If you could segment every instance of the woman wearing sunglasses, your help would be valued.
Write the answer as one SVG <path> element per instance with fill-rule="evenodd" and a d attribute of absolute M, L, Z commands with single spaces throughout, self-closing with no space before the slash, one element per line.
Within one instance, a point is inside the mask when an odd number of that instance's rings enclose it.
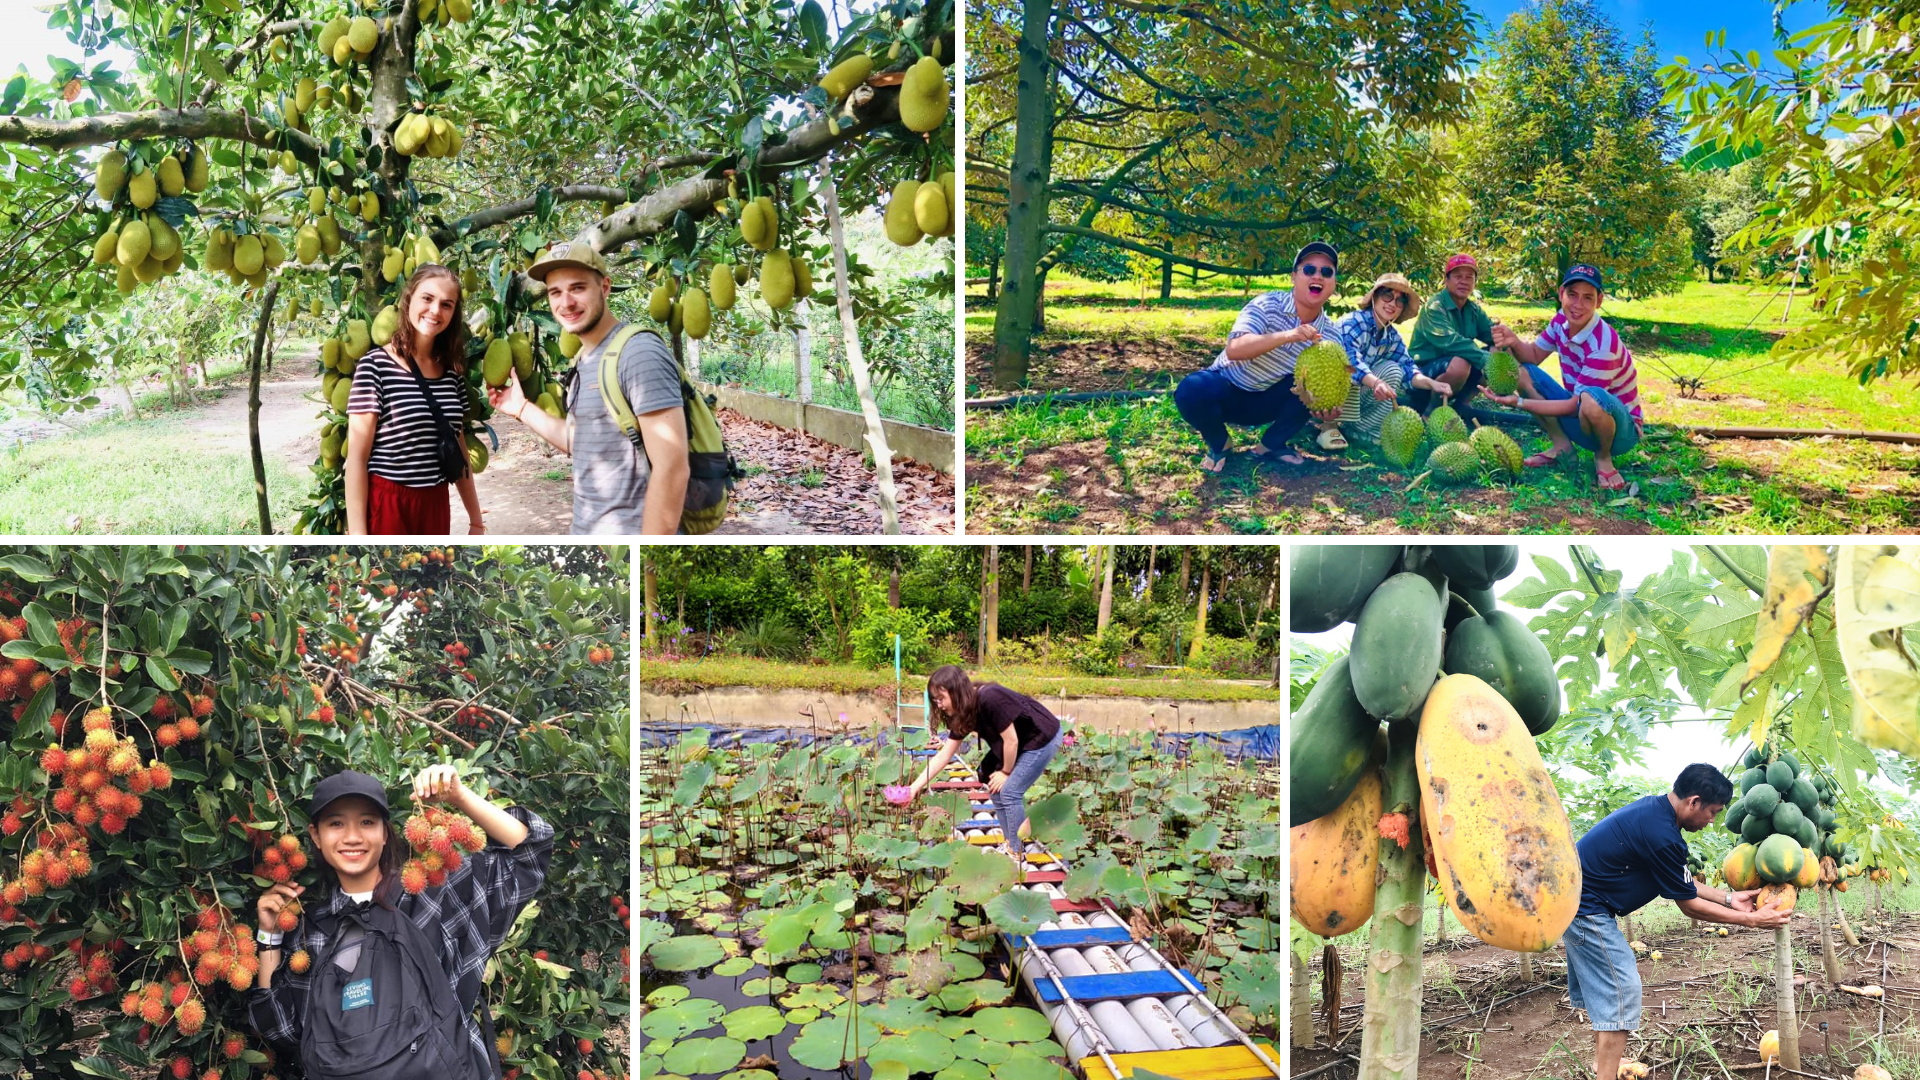
<path fill-rule="evenodd" d="M 1338 320 L 1335 332 L 1353 363 L 1353 377 L 1358 392 L 1350 393 L 1336 422 L 1322 424 L 1317 445 L 1332 452 L 1348 447 L 1343 431 L 1367 443 L 1377 443 L 1387 416 L 1398 406 L 1402 390 L 1427 390 L 1445 396 L 1451 392 L 1451 385 L 1418 372 L 1395 325 L 1417 314 L 1422 301 L 1406 278 L 1395 272 L 1378 277 L 1365 304 Z"/>
<path fill-rule="evenodd" d="M 1216 474 L 1225 468 L 1229 439 L 1226 425 L 1265 426 L 1254 454 L 1295 466 L 1306 460 L 1285 445 L 1315 415 L 1324 422 L 1338 422 L 1340 409 L 1312 414 L 1294 388 L 1294 366 L 1305 347 L 1337 331 L 1324 310 L 1334 291 L 1338 254 L 1331 245 L 1316 241 L 1302 248 L 1294 261 L 1291 290 L 1265 293 L 1248 303 L 1235 321 L 1226 346 L 1209 368 L 1188 374 L 1175 389 L 1174 402 L 1182 418 L 1199 432 L 1207 448 L 1201 467 Z"/>

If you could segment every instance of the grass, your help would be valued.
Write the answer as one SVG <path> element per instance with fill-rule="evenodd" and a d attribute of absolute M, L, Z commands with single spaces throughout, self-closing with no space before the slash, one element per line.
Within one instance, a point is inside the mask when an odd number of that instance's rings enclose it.
<path fill-rule="evenodd" d="M 873 669 L 851 664 L 832 665 L 774 661 L 742 656 L 716 656 L 698 659 L 670 660 L 640 656 L 638 664 L 642 685 L 654 684 L 681 689 L 732 687 L 817 690 L 852 694 L 894 687 L 892 669 Z M 1027 694 L 1169 698 L 1191 701 L 1279 701 L 1280 690 L 1261 684 L 1227 681 L 1190 669 L 1154 673 L 1147 677 L 1090 677 L 1058 667 L 1003 666 L 985 671 L 996 682 Z M 910 693 L 924 687 L 924 677 L 907 676 L 905 689 Z"/>
<path fill-rule="evenodd" d="M 242 454 L 209 455 L 200 436 L 180 428 L 178 413 L 139 420 L 99 421 L 74 434 L 0 452 L 0 531 L 19 534 L 254 534 L 259 532 L 251 462 Z M 310 479 L 269 458 L 267 479 L 275 528 L 283 531 L 292 526 Z"/>
<path fill-rule="evenodd" d="M 1755 286 L 1693 282 L 1675 296 L 1608 303 L 1604 312 L 1635 349 L 1650 426 L 1641 448 L 1620 463 L 1639 493 L 1626 499 L 1597 490 L 1589 458 L 1487 487 L 1440 489 L 1357 448 L 1293 470 L 1256 471 L 1243 458 L 1217 478 L 1198 471 L 1199 442 L 1166 398 L 1059 406 L 1047 403 L 968 415 L 969 528 L 978 531 L 1329 532 L 1577 532 L 1858 533 L 1911 530 L 1920 519 L 1920 449 L 1858 440 L 1718 440 L 1701 446 L 1675 424 L 1920 431 L 1920 405 L 1906 384 L 1858 385 L 1835 365 L 1786 368 L 1768 358 L 1785 297 Z M 1077 343 L 1100 341 L 1110 364 L 1134 342 L 1164 365 L 1127 371 L 1126 385 L 1163 384 L 1207 363 L 1251 290 L 1176 288 L 1173 300 L 1136 308 L 1130 288 L 1069 280 L 1052 283 L 1043 348 L 1066 367 Z M 1553 314 L 1550 305 L 1492 298 L 1488 311 L 1526 336 L 1537 332 Z M 976 308 L 968 316 L 970 343 L 983 347 L 991 332 L 991 308 Z M 1548 445 L 1537 429 L 1510 429 L 1529 452 Z M 1164 368 L 1167 341 L 1176 340 L 1181 371 Z M 1236 447 L 1250 448 L 1256 432 L 1235 430 Z M 1814 317 L 1801 302 L 1788 327 Z"/>

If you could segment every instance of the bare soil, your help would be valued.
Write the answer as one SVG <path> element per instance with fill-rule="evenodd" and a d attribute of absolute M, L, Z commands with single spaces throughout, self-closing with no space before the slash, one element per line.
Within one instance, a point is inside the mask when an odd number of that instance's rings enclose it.
<path fill-rule="evenodd" d="M 1029 389 L 1022 392 L 1087 391 L 1169 388 L 1183 376 L 1208 365 L 1221 345 L 1195 336 L 1153 340 L 1103 339 L 1037 343 L 1031 360 Z M 976 341 L 967 344 L 967 386 L 979 388 L 982 396 L 1001 392 L 992 389 L 992 342 Z"/>

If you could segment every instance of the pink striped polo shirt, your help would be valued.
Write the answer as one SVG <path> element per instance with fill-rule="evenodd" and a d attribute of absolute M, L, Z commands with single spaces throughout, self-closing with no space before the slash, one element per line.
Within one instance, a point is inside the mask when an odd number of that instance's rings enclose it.
<path fill-rule="evenodd" d="M 1583 389 L 1605 389 L 1627 407 L 1637 425 L 1645 422 L 1638 399 L 1636 367 L 1631 353 L 1617 333 L 1603 318 L 1596 314 L 1578 334 L 1569 334 L 1568 321 L 1564 313 L 1557 313 L 1535 342 L 1539 348 L 1559 354 L 1562 383 L 1570 393 L 1576 395 Z"/>

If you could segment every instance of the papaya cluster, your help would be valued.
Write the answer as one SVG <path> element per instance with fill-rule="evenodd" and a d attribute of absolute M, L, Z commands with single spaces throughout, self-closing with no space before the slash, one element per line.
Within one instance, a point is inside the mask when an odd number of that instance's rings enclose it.
<path fill-rule="evenodd" d="M 942 173 L 933 181 L 904 180 L 895 185 L 884 213 L 884 228 L 889 240 L 899 246 L 910 247 L 927 237 L 951 237 L 955 226 L 955 178 L 952 171 Z"/>
<path fill-rule="evenodd" d="M 1519 476 L 1525 456 L 1517 443 L 1500 429 L 1483 424 L 1470 432 L 1464 420 L 1450 406 L 1440 405 L 1423 419 L 1417 411 L 1404 405 L 1395 409 L 1383 424 L 1380 444 L 1384 457 L 1400 468 L 1413 468 L 1425 453 L 1427 468 L 1435 479 L 1447 484 L 1464 484 L 1478 481 L 1489 475 Z"/>
<path fill-rule="evenodd" d="M 95 195 L 114 212 L 114 221 L 94 242 L 92 257 L 94 265 L 113 268 L 120 293 L 131 294 L 137 287 L 177 273 L 185 262 L 185 243 L 175 224 L 185 222 L 185 216 L 177 211 L 155 209 L 159 200 L 204 191 L 210 180 L 208 159 L 204 150 L 190 144 L 152 161 L 151 152 L 138 150 L 131 154 L 117 148 L 103 155 L 95 176 Z"/>
<path fill-rule="evenodd" d="M 1558 939 L 1578 909 L 1581 873 L 1570 827 L 1533 740 L 1558 722 L 1562 701 L 1553 661 L 1544 643 L 1518 618 L 1500 609 L 1492 589 L 1518 566 L 1518 548 L 1505 545 L 1419 546 L 1297 546 L 1290 552 L 1290 631 L 1315 634 L 1352 622 L 1351 650 L 1326 668 L 1290 720 L 1291 907 L 1296 921 L 1323 937 L 1349 933 L 1372 917 L 1379 851 L 1389 843 L 1407 847 L 1418 829 L 1432 871 L 1461 924 L 1490 945 L 1518 951 L 1541 951 Z M 1420 792 L 1419 807 L 1382 807 L 1382 769 L 1389 743 L 1411 739 Z"/>
<path fill-rule="evenodd" d="M 1768 887 L 1767 899 L 1791 911 L 1796 891 L 1822 884 L 1844 885 L 1844 878 L 1857 875 L 1861 855 L 1835 837 L 1834 786 L 1816 770 L 1806 768 L 1791 751 L 1770 745 L 1750 748 L 1743 757 L 1735 801 L 1726 809 L 1725 825 L 1742 840 L 1727 854 L 1720 871 L 1730 887 L 1740 890 Z"/>

